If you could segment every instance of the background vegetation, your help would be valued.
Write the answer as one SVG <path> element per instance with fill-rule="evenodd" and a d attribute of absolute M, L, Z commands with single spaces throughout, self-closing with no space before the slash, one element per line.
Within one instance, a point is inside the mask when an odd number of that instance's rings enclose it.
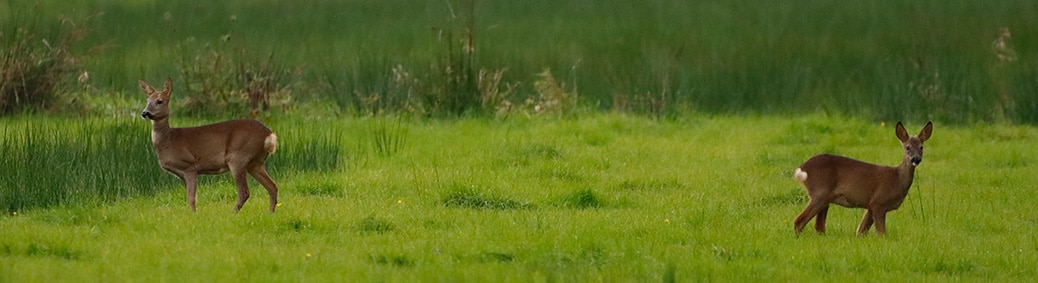
<path fill-rule="evenodd" d="M 19 19 L 31 19 L 32 27 L 68 26 L 70 21 L 90 31 L 73 50 L 84 55 L 77 65 L 95 89 L 87 95 L 135 94 L 135 79 L 157 81 L 172 75 L 190 98 L 218 108 L 221 100 L 240 99 L 227 110 L 190 112 L 239 116 L 258 105 L 288 107 L 301 102 L 334 103 L 339 112 L 362 114 L 405 113 L 421 116 L 448 116 L 501 113 L 532 113 L 572 99 L 585 108 L 667 116 L 694 112 L 779 114 L 822 111 L 874 119 L 934 119 L 951 122 L 1005 121 L 1031 123 L 1038 121 L 1038 77 L 1035 54 L 1038 22 L 1033 1 L 826 1 L 774 1 L 764 4 L 741 1 L 552 1 L 309 1 L 302 3 L 287 1 L 98 1 L 71 3 L 45 0 L 34 2 L 9 1 L 0 6 L 5 22 L 4 38 L 11 39 Z"/>

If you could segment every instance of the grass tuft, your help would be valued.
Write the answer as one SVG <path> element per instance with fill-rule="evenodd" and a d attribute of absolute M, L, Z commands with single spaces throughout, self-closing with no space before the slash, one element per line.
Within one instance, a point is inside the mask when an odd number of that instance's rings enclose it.
<path fill-rule="evenodd" d="M 562 204 L 567 207 L 579 209 L 590 209 L 603 207 L 604 205 L 600 199 L 594 191 L 589 189 L 586 189 L 577 191 L 566 196 L 561 201 Z"/>
<path fill-rule="evenodd" d="M 395 226 L 390 222 L 386 220 L 376 218 L 373 216 L 368 216 L 360 221 L 357 225 L 357 229 L 362 233 L 368 233 L 381 234 L 389 232 L 394 230 Z"/>
<path fill-rule="evenodd" d="M 447 194 L 441 201 L 444 206 L 486 210 L 507 210 L 533 208 L 531 204 L 519 201 L 487 195 L 479 192 L 473 189 L 459 189 Z"/>
<path fill-rule="evenodd" d="M 541 143 L 537 143 L 521 148 L 519 154 L 523 157 L 527 159 L 546 159 L 553 160 L 562 158 L 562 153 L 561 149 L 557 146 L 546 144 Z"/>
<path fill-rule="evenodd" d="M 792 189 L 788 190 L 784 193 L 763 197 L 757 200 L 754 204 L 761 206 L 784 205 L 802 205 L 807 204 L 808 198 L 804 190 L 799 188 L 793 187 Z"/>
<path fill-rule="evenodd" d="M 371 145 L 377 155 L 381 157 L 388 157 L 392 156 L 404 148 L 407 140 L 408 129 L 404 123 L 399 120 L 389 121 L 380 118 L 373 126 L 371 130 Z"/>
<path fill-rule="evenodd" d="M 328 196 L 339 197 L 343 196 L 343 188 L 338 184 L 329 182 L 325 183 L 316 183 L 318 184 L 310 183 L 304 184 L 296 187 L 295 190 L 305 195 L 316 196 Z"/>
<path fill-rule="evenodd" d="M 312 228 L 312 224 L 310 221 L 296 218 L 297 219 L 291 219 L 284 222 L 282 226 L 284 230 L 295 232 L 301 232 Z"/>
<path fill-rule="evenodd" d="M 516 260 L 516 256 L 512 254 L 508 253 L 498 252 L 483 252 L 485 253 L 480 253 L 478 257 L 478 261 L 482 263 L 494 263 L 492 262 L 508 263 L 512 262 Z"/>
<path fill-rule="evenodd" d="M 374 255 L 370 257 L 371 262 L 381 265 L 388 265 L 396 267 L 412 267 L 416 264 L 414 260 L 405 255 Z"/>
<path fill-rule="evenodd" d="M 44 244 L 30 243 L 23 254 L 26 256 L 33 256 L 54 257 L 66 260 L 79 260 L 85 258 L 85 252 L 76 250 L 61 246 L 53 247 Z M 7 248 L 7 253 L 10 253 L 10 248 Z"/>

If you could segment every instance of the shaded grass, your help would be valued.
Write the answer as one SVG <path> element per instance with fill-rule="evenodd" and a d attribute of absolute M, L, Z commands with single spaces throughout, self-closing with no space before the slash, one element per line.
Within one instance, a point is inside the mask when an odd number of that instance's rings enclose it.
<path fill-rule="evenodd" d="M 78 66 L 83 57 L 79 52 L 78 44 L 87 32 L 87 28 L 63 16 L 53 22 L 39 19 L 40 11 L 36 6 L 5 17 L 0 28 L 0 93 L 0 115 L 9 115 L 24 112 L 38 112 L 57 111 L 66 106 L 70 109 L 78 109 L 73 95 L 68 94 L 74 88 L 70 83 L 73 77 L 79 73 Z"/>
<path fill-rule="evenodd" d="M 660 0 L 644 2 L 614 1 L 573 1 L 561 4 L 550 1 L 433 1 L 418 3 L 410 1 L 346 2 L 332 1 L 169 2 L 150 1 L 70 3 L 40 0 L 40 19 L 60 14 L 83 17 L 102 12 L 88 22 L 96 32 L 84 41 L 89 46 L 106 45 L 104 52 L 84 63 L 98 88 L 133 93 L 133 81 L 142 77 L 162 78 L 176 73 L 177 54 L 168 50 L 183 42 L 225 42 L 256 57 L 276 53 L 282 66 L 305 66 L 299 100 L 335 101 L 344 111 L 367 115 L 364 97 L 382 97 L 378 103 L 409 99 L 408 95 L 453 94 L 472 91 L 477 70 L 507 70 L 500 81 L 515 86 L 517 102 L 537 97 L 537 75 L 547 70 L 579 97 L 582 106 L 603 110 L 630 111 L 665 118 L 686 112 L 782 114 L 819 111 L 874 120 L 933 119 L 964 124 L 980 121 L 1038 122 L 1035 76 L 1038 64 L 1032 52 L 1038 42 L 1026 35 L 1038 33 L 1033 2 L 1024 0 L 994 2 L 974 0 L 934 1 L 773 1 L 761 6 L 738 0 L 703 2 Z M 13 2 L 0 6 L 0 13 L 11 16 L 30 5 Z M 441 99 L 443 112 L 461 112 L 451 103 L 459 97 Z M 398 70 L 405 70 L 414 81 L 400 85 Z M 1000 39 L 1003 26 L 1017 36 Z M 474 41 L 473 51 L 461 48 Z M 995 48 L 1001 39 L 1006 48 Z M 404 112 L 422 109 L 389 109 Z"/>
<path fill-rule="evenodd" d="M 146 135 L 150 130 L 138 123 L 118 122 L 45 120 L 41 121 L 23 120 L 11 123 L 4 123 L 3 135 L 0 139 L 0 152 L 4 157 L 0 167 L 5 172 L 0 180 L 0 205 L 8 213 L 26 209 L 79 202 L 108 201 L 119 198 L 153 194 L 163 184 L 168 184 L 160 173 Z"/>

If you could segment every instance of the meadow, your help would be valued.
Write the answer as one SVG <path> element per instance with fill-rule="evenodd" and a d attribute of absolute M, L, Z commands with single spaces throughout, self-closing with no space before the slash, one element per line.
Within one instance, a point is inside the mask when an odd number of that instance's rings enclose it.
<path fill-rule="evenodd" d="M 741 1 L 373 1 L 71 1 L 0 2 L 0 152 L 0 282 L 81 281 L 307 281 L 450 282 L 665 281 L 1035 281 L 1038 258 L 1038 216 L 1032 186 L 1038 182 L 1034 142 L 1038 136 L 1038 59 L 1029 52 L 1038 48 L 1034 1 Z M 267 165 L 281 189 L 277 213 L 266 213 L 266 192 L 252 181 L 252 200 L 234 214 L 235 188 L 228 175 L 203 177 L 199 185 L 198 213 L 190 213 L 180 181 L 157 166 L 149 138 L 149 123 L 139 117 L 145 101 L 135 81 L 159 82 L 168 76 L 175 81 L 172 126 L 198 125 L 232 117 L 257 117 L 279 134 L 279 148 Z M 854 233 L 863 210 L 835 207 L 829 211 L 828 233 L 794 236 L 792 221 L 808 201 L 792 175 L 793 168 L 816 153 L 834 153 L 891 166 L 902 158 L 892 124 L 902 120 L 912 134 L 932 119 L 936 127 L 913 186 L 901 208 L 887 216 L 888 235 L 859 237 Z M 29 108 L 12 107 L 16 71 L 25 66 L 56 66 L 39 84 L 64 90 Z"/>
<path fill-rule="evenodd" d="M 137 119 L 127 126 L 127 144 L 132 150 L 108 148 L 126 160 L 88 159 L 72 164 L 10 170 L 55 171 L 61 182 L 4 184 L 4 188 L 55 185 L 59 191 L 78 189 L 96 178 L 136 168 L 129 183 L 150 190 L 108 201 L 77 200 L 39 209 L 8 211 L 0 220 L 0 281 L 340 281 L 695 281 L 890 281 L 1030 281 L 1037 277 L 1032 263 L 1038 262 L 1035 204 L 1028 187 L 1036 181 L 1033 141 L 1038 133 L 1033 127 L 1001 125 L 956 126 L 937 124 L 912 189 L 902 208 L 888 215 L 888 236 L 854 236 L 862 209 L 831 208 L 828 233 L 793 236 L 792 221 L 806 203 L 803 190 L 791 177 L 793 167 L 817 152 L 832 152 L 892 166 L 902 156 L 891 124 L 822 115 L 795 117 L 753 116 L 691 117 L 670 121 L 611 114 L 568 119 L 459 120 L 447 121 L 377 118 L 273 119 L 268 123 L 282 134 L 284 148 L 271 157 L 271 171 L 281 187 L 281 205 L 273 215 L 265 211 L 265 193 L 253 182 L 253 197 L 239 213 L 233 213 L 234 187 L 227 175 L 202 179 L 198 213 L 190 213 L 176 178 L 160 170 L 147 152 L 147 122 Z M 94 139 L 88 130 L 102 123 L 67 124 L 64 120 L 42 121 L 35 125 L 80 129 L 68 142 L 75 145 Z M 74 151 L 45 150 L 39 145 L 28 159 L 67 159 Z M 299 138 L 317 128 L 327 129 L 329 138 Z M 918 131 L 922 122 L 908 122 L 908 131 Z M 12 133 L 24 123 L 3 123 Z M 306 162 L 306 156 L 324 157 L 324 161 Z"/>

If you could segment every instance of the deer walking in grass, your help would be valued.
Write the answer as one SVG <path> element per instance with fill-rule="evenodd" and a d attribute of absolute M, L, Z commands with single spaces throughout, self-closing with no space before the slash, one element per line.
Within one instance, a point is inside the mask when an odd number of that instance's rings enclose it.
<path fill-rule="evenodd" d="M 867 209 L 857 230 L 859 236 L 865 235 L 874 223 L 877 233 L 883 236 L 886 232 L 885 220 L 887 212 L 897 209 L 902 203 L 913 181 L 915 170 L 922 160 L 923 152 L 923 143 L 930 138 L 932 131 L 932 123 L 928 122 L 917 136 L 910 136 L 899 121 L 896 126 L 896 134 L 904 149 L 903 163 L 896 167 L 875 165 L 846 157 L 828 154 L 822 154 L 812 157 L 795 170 L 794 176 L 806 189 L 810 202 L 794 222 L 795 231 L 798 236 L 811 218 L 815 218 L 815 230 L 819 233 L 824 233 L 826 217 L 830 204 L 834 203 L 849 208 L 863 208 Z"/>
<path fill-rule="evenodd" d="M 275 152 L 277 145 L 277 136 L 263 124 L 255 120 L 244 119 L 228 121 L 196 127 L 174 128 L 169 127 L 169 105 L 172 89 L 172 79 L 166 79 L 163 90 L 158 91 L 142 80 L 138 82 L 140 87 L 148 96 L 146 108 L 142 112 L 142 117 L 151 120 L 152 124 L 151 138 L 160 167 L 180 178 L 185 186 L 188 203 L 192 211 L 196 211 L 196 187 L 199 174 L 221 174 L 229 171 L 236 183 L 238 195 L 235 211 L 239 211 L 250 196 L 246 175 L 250 175 L 266 188 L 270 199 L 270 212 L 274 212 L 277 205 L 278 187 L 265 169 L 265 161 L 270 153 Z"/>

